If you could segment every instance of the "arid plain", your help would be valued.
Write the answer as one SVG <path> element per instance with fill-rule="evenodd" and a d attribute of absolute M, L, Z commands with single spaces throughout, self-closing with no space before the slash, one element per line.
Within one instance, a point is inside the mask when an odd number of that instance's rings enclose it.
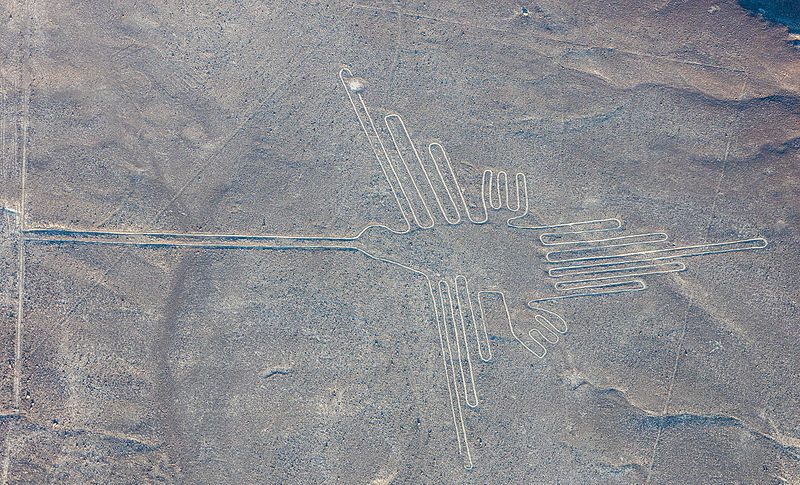
<path fill-rule="evenodd" d="M 3 483 L 305 483 L 474 483 L 765 484 L 800 483 L 800 52 L 797 35 L 734 2 L 623 1 L 443 2 L 67 1 L 11 0 L 0 5 L 0 401 Z"/>

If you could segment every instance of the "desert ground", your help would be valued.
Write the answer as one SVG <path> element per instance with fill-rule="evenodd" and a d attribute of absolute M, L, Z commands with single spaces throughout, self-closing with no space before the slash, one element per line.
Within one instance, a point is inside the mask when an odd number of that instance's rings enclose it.
<path fill-rule="evenodd" d="M 144 0 L 9 0 L 0 9 L 0 484 L 126 484 L 797 484 L 800 479 L 800 17 L 791 2 L 662 0 L 433 2 L 406 0 L 344 2 Z"/>

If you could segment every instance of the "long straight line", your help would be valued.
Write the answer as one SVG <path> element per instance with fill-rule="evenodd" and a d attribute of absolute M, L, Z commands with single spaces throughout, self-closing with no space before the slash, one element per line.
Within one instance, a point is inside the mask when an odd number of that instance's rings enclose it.
<path fill-rule="evenodd" d="M 20 412 L 22 340 L 24 301 L 25 267 L 24 228 L 25 220 L 25 199 L 27 160 L 27 144 L 29 120 L 29 107 L 32 78 L 26 70 L 25 59 L 27 53 L 21 52 L 20 65 L 20 78 L 23 92 L 22 97 L 22 109 L 20 115 L 22 126 L 22 151 L 20 171 L 20 196 L 19 209 L 17 214 L 18 248 L 18 274 L 17 278 L 18 292 L 17 316 L 15 327 L 13 377 L 13 404 L 12 415 L 19 416 Z M 30 47 L 31 37 L 33 27 L 33 11 L 32 0 L 27 0 L 22 3 L 22 27 L 26 38 L 20 46 L 21 51 L 24 46 Z M 6 485 L 9 480 L 9 471 L 11 463 L 12 445 L 12 430 L 15 423 L 8 423 L 5 441 L 5 450 L 2 465 L 2 485 Z M 15 116 L 15 131 L 14 154 L 16 162 L 18 142 Z M 5 117 L 5 109 L 3 115 Z"/>
<path fill-rule="evenodd" d="M 682 59 L 672 57 L 625 49 L 618 46 L 590 44 L 563 39 L 552 35 L 538 33 L 534 34 L 527 32 L 526 36 L 563 45 L 584 48 L 602 48 L 630 56 L 660 60 L 671 63 L 702 67 L 731 72 L 744 73 L 744 70 L 729 66 Z M 381 11 L 400 15 L 418 20 L 422 19 L 474 29 L 509 35 L 525 40 L 522 36 L 510 30 L 488 25 L 482 25 L 451 18 L 428 15 L 421 12 L 404 10 L 384 7 L 377 5 L 354 4 L 354 9 Z"/>
<path fill-rule="evenodd" d="M 111 240 L 61 239 L 42 239 L 30 238 L 26 240 L 36 243 L 53 244 L 87 244 L 102 245 L 170 248 L 181 248 L 185 247 L 192 248 L 221 249 L 250 249 L 299 250 L 325 249 L 340 250 L 355 250 L 357 247 L 338 244 L 338 240 L 330 241 L 331 244 L 324 245 L 319 242 L 315 244 L 302 244 L 309 242 L 305 240 L 293 240 L 293 243 L 279 244 L 260 243 L 256 242 L 250 243 L 232 243 L 199 241 L 201 242 L 165 241 L 151 241 L 147 240 L 139 241 Z"/>
<path fill-rule="evenodd" d="M 549 263 L 564 263 L 605 261 L 632 257 L 645 256 L 637 260 L 620 261 L 620 263 L 639 261 L 655 261 L 694 256 L 740 251 L 744 250 L 761 249 L 767 246 L 768 242 L 763 237 L 714 243 L 707 243 L 708 229 L 703 238 L 703 244 L 631 252 L 607 255 L 575 257 L 571 258 L 555 259 L 553 255 L 574 253 L 578 250 L 560 250 L 548 252 L 545 257 Z M 623 245 L 611 245 L 590 249 L 603 250 L 618 247 Z M 657 241 L 633 244 L 649 244 Z"/>
<path fill-rule="evenodd" d="M 6 128 L 7 106 L 7 95 L 5 90 L 2 91 L 2 111 L 0 114 L 0 156 L 2 159 L 2 173 L 0 173 L 0 179 L 6 180 L 8 169 L 8 162 L 6 154 Z"/>
<path fill-rule="evenodd" d="M 693 300 L 691 291 L 688 296 L 687 306 L 685 311 L 681 333 L 673 367 L 668 384 L 668 389 L 661 415 L 665 416 L 668 411 L 675 384 L 675 378 L 677 373 L 680 357 L 687 332 L 689 315 Z M 714 215 L 723 181 L 726 169 L 733 136 L 727 142 L 722 165 L 716 186 L 711 208 L 709 212 L 709 222 L 702 240 L 704 245 L 707 241 L 714 219 Z M 657 436 L 654 444 L 645 485 L 649 485 L 652 474 L 657 453 L 657 449 L 661 441 L 663 430 L 663 422 L 659 424 Z M 748 81 L 744 80 L 738 99 L 741 101 Z M 738 119 L 738 112 L 730 123 L 731 128 Z"/>
<path fill-rule="evenodd" d="M 45 229 L 31 228 L 23 231 L 25 239 L 50 240 L 57 241 L 79 239 L 87 241 L 102 238 L 130 238 L 137 237 L 167 240 L 185 239 L 190 240 L 244 240 L 248 241 L 271 240 L 300 240 L 311 241 L 315 240 L 322 241 L 355 241 L 359 236 L 325 236 L 303 235 L 263 234 L 210 233 L 181 233 L 141 231 L 103 231 L 60 229 Z"/>
<path fill-rule="evenodd" d="M 276 87 L 259 105 L 256 109 L 252 110 L 242 122 L 234 128 L 232 132 L 221 141 L 222 144 L 202 159 L 200 168 L 196 173 L 194 178 L 187 181 L 162 209 L 152 219 L 156 222 L 172 205 L 178 199 L 180 195 L 191 183 L 197 175 L 202 173 L 208 166 L 212 157 L 216 155 L 243 129 L 246 124 L 250 122 L 257 113 L 278 90 Z M 107 267 L 103 275 L 93 282 L 90 287 L 85 289 L 78 298 L 76 303 L 71 308 L 53 328 L 59 328 L 67 322 L 78 308 L 83 304 L 100 284 L 104 281 L 124 258 L 128 248 L 124 248 L 119 254 Z M 299 67 L 310 57 L 313 52 L 327 41 L 335 29 L 331 29 L 323 39 L 290 62 L 287 70 L 292 67 Z M 343 15 L 342 19 L 346 18 L 354 8 L 352 3 Z M 35 345 L 41 345 L 40 341 Z"/>
<path fill-rule="evenodd" d="M 14 400 L 14 412 L 19 413 L 20 402 L 22 343 L 22 337 L 24 306 L 25 262 L 25 240 L 24 236 L 26 187 L 27 155 L 27 143 L 29 104 L 30 90 L 28 85 L 23 96 L 22 131 L 22 147 L 20 185 L 20 200 L 19 211 L 17 215 L 19 236 L 18 241 L 18 275 L 17 279 L 18 293 L 18 302 L 15 332 L 15 351 L 13 388 Z"/>

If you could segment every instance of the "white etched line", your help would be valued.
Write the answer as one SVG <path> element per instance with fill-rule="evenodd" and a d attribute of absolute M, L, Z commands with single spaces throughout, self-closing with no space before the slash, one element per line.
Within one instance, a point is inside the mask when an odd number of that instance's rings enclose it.
<path fill-rule="evenodd" d="M 478 305 L 480 314 L 482 331 L 487 352 L 486 356 L 484 356 L 480 345 L 478 345 L 479 353 L 482 360 L 487 363 L 491 361 L 493 357 L 488 332 L 488 326 L 484 308 L 483 296 L 489 294 L 498 294 L 502 295 L 502 292 L 485 290 L 482 290 L 477 292 Z M 476 336 L 477 340 L 480 342 L 481 338 Z M 506 307 L 506 311 L 508 314 L 508 310 Z"/>
<path fill-rule="evenodd" d="M 452 316 L 452 301 L 448 298 L 445 302 L 445 296 L 442 285 L 447 283 L 440 280 L 439 287 L 439 293 L 443 320 L 442 325 L 449 358 L 455 397 L 461 425 L 463 438 L 463 445 L 469 459 L 469 468 L 471 468 L 471 457 L 468 444 L 467 435 L 459 391 L 458 379 L 456 371 L 455 362 L 456 358 L 454 357 L 448 331 L 448 315 L 447 308 L 449 307 Z M 460 353 L 458 357 L 460 369 L 463 377 L 463 366 L 461 368 Z M 457 336 L 455 344 L 457 351 L 461 352 L 458 347 Z M 459 442 L 459 448 L 461 453 L 461 442 Z M 465 394 L 465 400 L 467 399 Z"/>
<path fill-rule="evenodd" d="M 455 290 L 456 304 L 458 319 L 456 319 L 456 313 L 453 314 L 454 324 L 460 320 L 461 332 L 469 374 L 471 386 L 473 393 L 473 404 L 466 399 L 467 405 L 474 408 L 478 406 L 478 400 L 476 382 L 471 357 L 470 347 L 468 341 L 468 335 L 466 322 L 469 321 L 472 327 L 475 328 L 474 317 L 474 313 L 468 293 L 468 289 L 466 279 L 463 275 L 457 275 L 455 279 Z M 480 349 L 480 341 L 478 336 L 477 329 L 475 329 L 476 340 L 476 346 Z M 465 297 L 461 298 L 461 293 L 464 293 Z M 465 306 L 464 302 L 468 303 Z"/>
<path fill-rule="evenodd" d="M 8 166 L 8 157 L 6 151 L 6 119 L 8 115 L 7 110 L 7 95 L 4 90 L 2 93 L 2 103 L 0 111 L 0 155 L 2 158 L 2 173 L 0 173 L 0 179 L 4 180 L 8 178 L 9 167 Z"/>
<path fill-rule="evenodd" d="M 534 299 L 529 301 L 529 305 L 536 303 L 582 297 L 591 296 L 597 296 L 645 290 L 647 287 L 643 280 L 634 280 L 630 281 L 618 282 L 601 285 L 597 285 L 586 289 L 593 290 L 574 294 L 558 295 Z"/>
<path fill-rule="evenodd" d="M 25 228 L 25 215 L 27 156 L 28 116 L 28 109 L 30 92 L 28 88 L 23 96 L 22 138 L 21 176 L 21 181 L 19 211 L 17 215 L 18 223 L 18 276 L 17 280 L 18 290 L 18 305 L 15 332 L 15 351 L 13 388 L 14 400 L 14 410 L 18 414 L 21 401 L 21 376 L 22 354 L 22 336 L 24 307 L 25 265 L 25 240 L 23 236 Z"/>
<path fill-rule="evenodd" d="M 616 243 L 629 243 L 631 244 L 647 242 L 655 238 L 659 239 L 655 242 L 662 242 L 668 240 L 668 234 L 661 232 L 655 233 L 648 233 L 624 235 L 597 239 L 591 239 L 569 240 L 570 237 L 574 237 L 575 233 L 544 233 L 540 235 L 540 240 L 544 246 L 552 246 L 571 245 L 580 247 L 587 246 L 601 245 L 601 243 L 613 242 Z"/>
<path fill-rule="evenodd" d="M 439 177 L 437 180 L 436 177 L 431 178 L 429 170 L 426 167 L 422 156 L 417 149 L 403 119 L 399 114 L 394 113 L 386 116 L 384 119 L 395 147 L 400 155 L 404 164 L 409 167 L 403 152 L 411 153 L 416 161 L 419 168 L 412 180 L 423 176 L 427 183 L 426 187 L 430 189 L 430 192 L 446 222 L 450 224 L 456 224 L 460 222 L 460 216 L 454 201 L 447 187 L 444 183 L 441 172 L 435 163 L 436 172 Z M 435 186 L 441 183 L 443 187 L 444 192 L 448 197 L 453 212 L 455 212 L 455 217 L 451 219 L 447 213 L 451 211 L 446 210 L 437 190 Z M 392 129 L 392 121 L 393 119 L 395 124 L 399 123 L 399 126 L 404 136 L 400 137 L 395 136 L 395 130 Z M 434 180 L 438 181 L 434 184 Z"/>
<path fill-rule="evenodd" d="M 616 218 L 611 218 L 583 221 L 579 221 L 546 225 L 527 225 L 517 222 L 529 215 L 529 201 L 526 176 L 523 172 L 516 175 L 516 183 L 517 187 L 515 208 L 511 205 L 510 201 L 506 204 L 509 209 L 519 214 L 508 219 L 507 224 L 508 227 L 517 229 L 540 230 L 555 229 L 553 230 L 570 229 L 565 234 L 578 234 L 613 231 L 619 230 L 623 227 L 620 220 Z M 492 173 L 491 170 L 485 170 L 482 182 L 482 195 L 486 198 L 486 193 L 485 189 L 488 184 L 491 188 Z M 488 180 L 486 175 L 488 171 L 489 175 Z M 508 194 L 507 189 L 504 193 Z"/>
<path fill-rule="evenodd" d="M 519 220 L 527 214 L 527 212 L 509 220 L 509 226 L 518 229 L 538 230 L 557 229 L 572 229 L 572 231 L 567 231 L 563 234 L 575 234 L 599 232 L 613 231 L 622 229 L 622 224 L 620 220 L 616 218 L 611 218 L 572 222 L 562 223 L 547 225 L 526 225 L 519 223 L 512 223 L 512 221 Z"/>
<path fill-rule="evenodd" d="M 95 231 L 56 229 L 26 229 L 25 233 L 28 239 L 55 240 L 61 240 L 62 236 L 68 240 L 84 240 L 88 242 L 102 238 L 109 240 L 140 240 L 145 239 L 168 243 L 172 241 L 184 239 L 191 241 L 195 240 L 222 241 L 232 242 L 237 241 L 251 242 L 289 240 L 318 241 L 356 241 L 360 236 L 335 237 L 331 236 L 268 235 L 230 234 L 196 233 L 137 232 L 121 231 Z M 382 226 L 368 226 L 367 229 L 374 227 L 386 228 Z"/>
<path fill-rule="evenodd" d="M 425 19 L 430 21 L 456 25 L 462 28 L 481 30 L 510 35 L 525 40 L 528 48 L 532 48 L 540 42 L 546 41 L 584 49 L 593 49 L 602 48 L 620 54 L 638 58 L 644 57 L 671 63 L 702 67 L 746 74 L 745 70 L 728 66 L 706 63 L 644 52 L 624 49 L 617 45 L 606 45 L 588 44 L 541 33 L 535 34 L 526 31 L 524 35 L 505 29 L 493 26 L 467 22 L 463 20 L 428 15 L 420 11 L 402 10 L 376 5 L 354 4 L 353 9 L 369 10 L 387 12 L 408 17 L 415 20 Z M 538 42 L 534 45 L 528 42 L 534 37 Z M 546 55 L 549 59 L 552 56 Z M 544 55 L 544 51 L 539 51 Z"/>
<path fill-rule="evenodd" d="M 466 430 L 464 420 L 461 414 L 460 403 L 456 404 L 457 396 L 454 398 L 453 386 L 451 384 L 450 368 L 448 367 L 447 360 L 448 355 L 452 356 L 450 351 L 449 340 L 447 342 L 447 351 L 445 348 L 445 335 L 442 329 L 442 321 L 443 315 L 440 316 L 438 305 L 430 279 L 424 274 L 429 290 L 429 294 L 435 314 L 440 344 L 441 355 L 445 376 L 456 437 L 460 454 L 464 453 L 465 446 L 467 455 L 469 456 L 468 444 L 466 442 Z M 458 407 L 458 413 L 461 418 L 461 430 L 459 426 L 456 413 Z M 370 258 L 375 259 L 375 258 L 364 252 Z M 464 434 L 462 445 L 462 430 Z M 455 382 L 454 376 L 451 382 Z M 471 455 L 470 457 L 470 468 L 471 466 Z"/>
<path fill-rule="evenodd" d="M 489 205 L 492 209 L 497 210 L 503 208 L 503 201 L 508 199 L 507 174 L 505 171 L 499 171 L 496 173 L 493 171 L 489 171 L 490 176 L 488 186 L 488 193 Z"/>
<path fill-rule="evenodd" d="M 445 187 L 449 199 L 458 213 L 458 204 L 453 195 L 453 191 L 457 194 L 468 220 L 475 224 L 480 224 L 488 221 L 488 213 L 485 204 L 485 200 L 482 199 L 483 207 L 483 219 L 477 219 L 473 218 L 469 210 L 469 205 L 465 197 L 463 189 L 459 183 L 451 162 L 443 146 L 438 142 L 433 142 L 428 145 L 428 152 Z M 449 176 L 443 175 L 443 169 Z"/>
<path fill-rule="evenodd" d="M 440 280 L 440 296 L 443 308 L 445 308 L 445 322 L 449 322 L 453 332 L 453 339 L 460 371 L 461 381 L 463 387 L 465 404 L 469 407 L 475 408 L 478 404 L 477 392 L 471 362 L 469 359 L 469 349 L 462 350 L 461 340 L 457 318 L 452 296 L 449 284 L 444 280 Z M 465 360 L 467 363 L 467 371 L 465 371 L 464 364 Z M 472 402 L 470 402 L 470 388 L 472 392 Z M 464 343 L 466 343 L 466 336 L 462 334 Z"/>
<path fill-rule="evenodd" d="M 534 317 L 538 322 L 553 332 L 562 335 L 567 333 L 568 329 L 566 320 L 560 315 L 552 311 L 539 307 L 529 305 L 528 307 L 539 313 Z M 554 324 L 553 321 L 558 322 L 558 325 Z M 546 315 L 550 315 L 548 319 Z"/>
<path fill-rule="evenodd" d="M 529 352 L 538 358 L 541 359 L 546 356 L 547 350 L 541 343 L 534 338 L 530 336 L 530 331 L 522 333 L 524 334 L 536 344 L 535 348 L 541 349 L 541 352 L 537 352 L 530 347 L 526 342 L 521 339 L 514 327 L 515 324 L 510 312 L 505 296 L 504 292 L 500 291 L 482 291 L 481 294 L 494 294 L 499 296 L 502 303 L 502 306 L 505 313 L 506 320 L 506 324 L 515 340 L 519 343 Z"/>
<path fill-rule="evenodd" d="M 492 358 L 491 348 L 488 335 L 484 313 L 480 299 L 480 292 L 476 293 L 480 314 L 483 338 L 482 340 L 477 319 L 472 300 L 472 295 L 466 278 L 462 275 L 456 276 L 456 287 L 457 303 L 460 309 L 465 309 L 461 313 L 463 319 L 466 312 L 469 324 L 473 329 L 475 336 L 476 346 L 478 350 L 479 356 L 483 362 L 490 362 Z M 466 305 L 463 304 L 466 300 Z"/>
<path fill-rule="evenodd" d="M 549 262 L 559 263 L 573 260 L 577 257 L 592 257 L 591 253 L 603 253 L 612 251 L 624 247 L 662 243 L 669 238 L 666 233 L 652 233 L 648 234 L 640 234 L 627 236 L 622 236 L 619 238 L 608 238 L 611 244 L 604 244 L 592 245 L 590 244 L 600 240 L 582 243 L 582 247 L 549 251 L 546 255 L 546 260 Z"/>
<path fill-rule="evenodd" d="M 18 243 L 18 270 L 17 283 L 18 289 L 17 296 L 18 302 L 15 329 L 13 395 L 13 408 L 15 412 L 19 412 L 20 405 L 21 383 L 21 335 L 23 324 L 24 300 L 25 268 L 25 256 L 24 239 L 19 236 Z M 18 215 L 18 225 L 21 224 L 22 214 L 21 211 Z"/>
<path fill-rule="evenodd" d="M 481 187 L 481 208 L 483 213 L 481 218 L 474 218 L 470 212 L 470 207 L 465 195 L 465 191 L 458 181 L 450 159 L 443 146 L 437 142 L 429 143 L 428 150 L 438 169 L 439 166 L 445 166 L 450 175 L 450 179 L 459 197 L 468 220 L 474 224 L 482 224 L 488 222 L 488 212 L 486 204 L 485 189 L 490 171 L 484 171 Z M 448 189 L 448 194 L 453 201 L 452 195 Z"/>
<path fill-rule="evenodd" d="M 557 344 L 560 340 L 560 336 L 566 334 L 568 329 L 565 319 L 556 313 L 542 308 L 529 305 L 529 308 L 537 312 L 534 317 L 534 321 L 539 324 L 539 327 L 533 326 L 528 333 L 528 337 L 543 348 L 542 340 L 552 344 Z M 555 320 L 558 324 L 553 323 Z"/>
<path fill-rule="evenodd" d="M 693 304 L 694 294 L 690 292 L 686 307 L 683 323 L 676 353 L 674 365 L 668 382 L 667 391 L 667 395 L 664 401 L 664 406 L 660 414 L 662 417 L 666 415 L 670 404 L 678 368 L 678 366 L 687 332 L 690 309 Z M 709 219 L 702 242 L 706 244 L 714 219 L 715 211 L 727 165 L 732 138 L 729 138 L 726 147 L 722 162 L 722 166 L 715 190 L 714 196 L 709 214 Z M 653 448 L 646 478 L 645 485 L 649 485 L 663 430 L 663 420 L 659 424 L 658 431 Z M 747 83 L 746 79 L 742 85 L 741 91 L 738 98 L 740 102 L 743 98 Z M 733 128 L 734 122 L 738 120 L 738 111 L 731 120 L 729 128 Z M 762 247 L 766 247 L 767 241 L 762 239 L 763 243 Z"/>
<path fill-rule="evenodd" d="M 221 249 L 321 249 L 348 250 L 357 250 L 357 247 L 344 245 L 339 240 L 322 241 L 318 240 L 298 238 L 284 238 L 276 239 L 272 244 L 265 242 L 233 242 L 229 243 L 223 242 L 199 242 L 130 240 L 94 240 L 61 238 L 57 239 L 27 238 L 26 241 L 44 244 L 67 244 L 71 243 L 120 246 L 154 247 L 169 248 L 179 248 L 183 247 L 192 248 Z"/>
<path fill-rule="evenodd" d="M 430 227 L 426 224 L 422 224 L 416 211 L 412 199 L 403 183 L 404 173 L 396 167 L 379 131 L 375 124 L 373 119 L 369 112 L 363 97 L 360 93 L 356 93 L 360 107 L 365 113 L 372 132 L 367 136 L 371 139 L 374 137 L 381 149 L 386 164 L 389 167 L 394 179 L 397 189 L 393 186 L 392 191 L 399 189 L 400 194 L 397 194 L 400 200 L 404 201 L 406 205 L 400 207 L 406 207 L 416 225 L 425 228 Z"/>
<path fill-rule="evenodd" d="M 516 173 L 512 190 L 506 171 L 484 170 L 481 181 L 480 202 L 474 205 L 483 209 L 483 219 L 472 217 L 465 191 L 459 183 L 449 157 L 440 143 L 432 143 L 427 146 L 438 178 L 431 175 L 401 116 L 394 114 L 385 115 L 379 132 L 361 94 L 365 85 L 346 68 L 341 68 L 339 76 L 352 107 L 401 212 L 406 228 L 400 232 L 379 224 L 367 226 L 355 236 L 345 237 L 224 234 L 201 234 L 71 231 L 56 229 L 20 230 L 26 240 L 53 243 L 121 244 L 132 245 L 232 249 L 328 249 L 357 251 L 372 259 L 394 265 L 425 277 L 436 319 L 445 378 L 459 451 L 464 456 L 464 466 L 469 469 L 473 464 L 461 400 L 462 394 L 467 407 L 476 407 L 479 403 L 469 340 L 474 332 L 480 359 L 487 363 L 492 357 L 482 296 L 495 293 L 500 296 L 511 333 L 523 347 L 540 359 L 547 354 L 546 344 L 556 344 L 567 331 L 566 321 L 558 314 L 532 305 L 538 302 L 585 296 L 607 295 L 646 289 L 644 281 L 631 277 L 685 270 L 683 263 L 656 264 L 655 260 L 693 255 L 751 249 L 754 244 L 766 246 L 766 241 L 762 239 L 684 247 L 607 256 L 615 259 L 631 255 L 648 255 L 644 260 L 597 262 L 598 256 L 585 256 L 593 251 L 666 241 L 665 233 L 637 234 L 602 238 L 600 233 L 622 229 L 621 220 L 614 218 L 572 222 L 549 225 L 526 224 L 522 219 L 530 215 L 527 181 L 524 173 Z M 592 264 L 552 268 L 549 276 L 574 278 L 556 283 L 556 289 L 568 293 L 529 301 L 527 306 L 536 312 L 531 321 L 520 322 L 512 318 L 504 293 L 500 291 L 477 291 L 483 334 L 481 338 L 466 276 L 457 273 L 454 280 L 455 302 L 448 282 L 437 275 L 439 295 L 437 299 L 430 273 L 366 252 L 356 240 L 373 227 L 398 235 L 407 234 L 413 230 L 434 228 L 435 221 L 430 208 L 436 203 L 448 224 L 459 224 L 459 198 L 470 222 L 480 225 L 488 221 L 488 206 L 495 210 L 506 208 L 516 214 L 505 222 L 510 229 L 533 229 L 554 231 L 539 235 L 543 246 L 565 245 L 571 249 L 549 252 L 549 256 L 582 255 L 574 261 Z M 388 133 L 396 152 L 388 150 L 383 138 Z M 452 211 L 446 210 L 443 201 L 450 203 Z M 436 190 L 440 181 L 444 191 Z"/>
<path fill-rule="evenodd" d="M 548 262 L 563 263 L 567 262 L 602 261 L 641 256 L 647 257 L 646 259 L 651 261 L 685 257 L 758 249 L 761 249 L 767 246 L 767 241 L 763 238 L 753 238 L 741 240 L 722 242 L 652 250 L 622 253 L 621 254 L 581 257 L 552 260 L 552 255 L 562 251 L 552 251 L 546 255 Z"/>
<path fill-rule="evenodd" d="M 518 172 L 515 176 L 515 181 L 514 183 L 515 187 L 516 203 L 512 205 L 511 199 L 507 199 L 507 209 L 513 212 L 521 212 L 527 213 L 529 209 L 528 201 L 527 182 L 526 177 L 524 173 Z"/>
<path fill-rule="evenodd" d="M 539 327 L 534 326 L 528 331 L 528 336 L 544 348 L 543 341 L 552 345 L 558 343 L 560 339 L 559 334 L 552 330 L 552 326 L 546 318 L 539 315 L 534 316 L 534 321 L 540 325 Z"/>
<path fill-rule="evenodd" d="M 437 177 L 433 177 L 437 186 L 441 186 L 441 190 L 434 192 L 446 195 L 446 203 L 442 203 L 439 198 L 440 208 L 445 219 L 451 225 L 459 224 L 461 221 L 461 214 L 452 192 L 460 190 L 458 184 L 455 174 L 450 166 L 443 163 L 444 157 L 437 158 L 433 153 L 432 145 L 442 146 L 435 143 L 428 145 L 428 157 L 419 156 L 428 159 L 433 167 Z M 445 177 L 444 173 L 448 173 L 449 177 Z"/>
<path fill-rule="evenodd" d="M 421 204 L 416 208 L 429 222 L 423 224 L 417 221 L 418 225 L 423 229 L 432 228 L 435 223 L 433 216 L 417 181 L 417 178 L 424 176 L 438 203 L 438 196 L 433 189 L 430 179 L 419 157 L 407 131 L 404 123 L 399 114 L 392 113 L 388 115 L 384 116 L 384 123 L 392 141 L 395 151 L 401 162 L 408 180 L 413 188 L 413 191 L 409 190 L 412 194 L 413 204 Z M 392 120 L 398 120 L 405 135 L 410 147 L 399 140 L 392 128 L 392 124 L 398 122 Z M 414 151 L 414 157 L 418 163 L 410 165 L 406 158 L 409 154 L 408 151 Z M 439 201 L 439 206 L 441 209 L 441 204 Z"/>
<path fill-rule="evenodd" d="M 562 281 L 555 283 L 554 288 L 559 291 L 567 291 L 586 288 L 593 288 L 597 286 L 586 286 L 588 283 L 608 281 L 616 279 L 638 277 L 650 275 L 666 274 L 684 271 L 687 267 L 681 263 L 669 263 L 664 265 L 660 265 L 649 270 L 637 271 L 633 271 L 624 274 L 604 276 L 567 281 Z"/>
<path fill-rule="evenodd" d="M 10 168 L 9 169 L 9 178 L 11 178 L 11 174 L 13 170 L 16 170 L 19 164 L 19 144 L 21 123 L 19 109 L 16 105 L 12 111 L 13 132 L 11 151 L 13 160 Z M 12 92 L 19 96 L 19 87 L 16 79 L 14 82 L 14 87 Z"/>
<path fill-rule="evenodd" d="M 547 353 L 547 349 L 541 341 L 534 336 L 533 327 L 532 327 L 526 331 L 520 329 L 520 333 L 515 330 L 515 323 L 512 319 L 509 312 L 507 310 L 508 322 L 509 328 L 514 339 L 520 344 L 529 352 L 538 358 L 543 359 Z M 523 340 L 522 336 L 528 337 Z M 505 298 L 503 295 L 503 300 L 505 304 Z M 517 325 L 521 325 L 518 322 Z"/>
<path fill-rule="evenodd" d="M 453 354 L 447 330 L 444 302 L 441 301 L 441 320 L 439 320 L 440 312 L 436 310 L 437 326 L 439 331 L 444 367 L 451 399 L 451 406 L 457 411 L 461 432 L 457 423 L 456 425 L 456 434 L 459 439 L 459 453 L 464 455 L 464 465 L 466 469 L 473 469 L 473 462 L 468 442 L 466 426 L 459 394 Z M 425 278 L 433 306 L 438 306 L 431 278 L 424 272 L 399 262 L 372 254 L 364 249 L 356 248 L 358 252 L 373 260 L 397 266 Z M 450 369 L 452 369 L 452 380 L 447 370 L 447 356 L 450 360 Z M 449 387 L 452 381 L 454 388 Z M 453 397 L 455 397 L 455 405 L 453 405 Z"/>
<path fill-rule="evenodd" d="M 406 228 L 400 233 L 410 231 L 411 225 L 407 215 L 406 210 L 395 187 L 399 182 L 399 178 L 394 168 L 384 145 L 376 129 L 362 96 L 360 94 L 360 90 L 363 89 L 363 85 L 354 84 L 352 72 L 347 68 L 342 68 L 339 72 L 339 77 L 343 87 L 365 135 L 376 158 L 386 181 L 389 186 L 406 224 Z M 359 102 L 358 105 L 352 97 L 354 92 L 358 98 Z M 367 129 L 365 118 L 370 125 L 372 132 Z M 344 79 L 345 74 L 352 81 L 349 83 Z M 403 193 L 403 200 L 408 204 L 408 199 Z M 375 145 L 375 141 L 379 145 L 380 151 Z M 389 176 L 390 172 L 394 178 Z M 384 158 L 381 158 L 381 153 Z M 402 185 L 400 189 L 402 192 Z"/>
<path fill-rule="evenodd" d="M 492 209 L 497 210 L 505 208 L 513 212 L 517 212 L 522 211 L 523 215 L 527 213 L 528 209 L 527 184 L 526 178 L 523 173 L 516 173 L 514 181 L 513 197 L 507 172 L 487 170 L 489 174 L 489 179 L 486 192 L 489 201 L 489 205 Z M 518 216 L 511 219 L 516 219 L 521 216 Z"/>
<path fill-rule="evenodd" d="M 628 280 L 620 282 L 603 280 L 586 280 L 582 282 L 576 281 L 574 285 L 567 287 L 562 286 L 561 291 L 590 290 L 606 288 L 619 286 L 624 285 L 630 282 L 632 280 Z"/>
<path fill-rule="evenodd" d="M 553 278 L 561 278 L 571 276 L 600 275 L 598 276 L 618 274 L 629 276 L 631 272 L 653 269 L 673 267 L 675 265 L 679 265 L 681 271 L 686 267 L 681 263 L 672 262 L 666 263 L 659 263 L 644 261 L 635 261 L 633 262 L 619 262 L 572 266 L 564 266 L 548 269 L 548 275 Z"/>

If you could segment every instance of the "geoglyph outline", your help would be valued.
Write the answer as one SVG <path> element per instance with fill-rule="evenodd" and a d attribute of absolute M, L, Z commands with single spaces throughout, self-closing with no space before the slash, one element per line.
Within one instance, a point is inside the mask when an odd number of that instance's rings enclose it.
<path fill-rule="evenodd" d="M 428 143 L 426 152 L 436 170 L 432 177 L 401 115 L 392 111 L 382 118 L 395 152 L 387 149 L 362 95 L 364 82 L 353 76 L 348 66 L 339 70 L 339 79 L 404 220 L 405 227 L 399 231 L 382 224 L 368 225 L 355 235 L 339 237 L 271 235 L 78 231 L 23 227 L 21 217 L 18 229 L 25 241 L 45 243 L 83 243 L 146 246 L 221 248 L 307 249 L 338 249 L 358 252 L 374 260 L 394 265 L 424 277 L 436 320 L 443 366 L 459 453 L 463 456 L 465 468 L 471 469 L 474 464 L 470 448 L 464 410 L 480 406 L 465 318 L 471 322 L 479 359 L 486 364 L 493 360 L 483 301 L 490 294 L 500 298 L 512 336 L 523 348 L 540 359 L 547 355 L 547 344 L 557 344 L 568 329 L 566 320 L 559 314 L 541 307 L 540 303 L 562 299 L 640 291 L 648 288 L 642 277 L 685 271 L 686 265 L 671 259 L 765 248 L 768 242 L 761 238 L 637 251 L 617 252 L 631 246 L 664 243 L 669 239 L 665 232 L 591 238 L 585 237 L 624 230 L 622 221 L 612 218 L 544 225 L 524 225 L 519 222 L 530 213 L 526 174 L 518 173 L 512 177 L 514 189 L 509 190 L 510 178 L 505 171 L 485 169 L 481 179 L 479 218 L 474 218 L 445 147 L 439 142 Z M 355 244 L 370 229 L 385 230 L 397 235 L 434 228 L 436 221 L 420 186 L 434 194 L 434 201 L 447 226 L 464 223 L 459 207 L 463 210 L 469 223 L 479 226 L 489 221 L 489 210 L 505 209 L 517 214 L 505 221 L 509 229 L 542 231 L 538 238 L 543 247 L 556 247 L 545 254 L 545 264 L 558 265 L 548 269 L 546 275 L 556 280 L 553 286 L 556 294 L 530 300 L 527 306 L 537 313 L 528 332 L 516 332 L 504 291 L 482 289 L 474 293 L 478 305 L 473 304 L 467 276 L 458 273 L 450 282 L 425 270 L 380 256 Z M 15 393 L 19 392 L 18 354 L 15 363 Z M 23 205 L 25 169 L 23 165 L 22 177 Z M 401 161 L 402 167 L 396 167 L 393 158 Z M 445 188 L 437 193 L 434 184 Z"/>

